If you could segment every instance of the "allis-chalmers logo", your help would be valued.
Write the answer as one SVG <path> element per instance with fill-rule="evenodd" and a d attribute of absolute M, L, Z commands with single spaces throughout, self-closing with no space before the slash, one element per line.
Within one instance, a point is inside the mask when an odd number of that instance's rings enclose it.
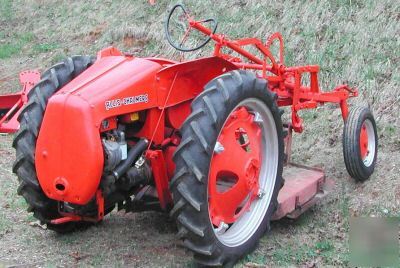
<path fill-rule="evenodd" d="M 141 95 L 133 96 L 124 98 L 122 99 L 118 99 L 110 100 L 105 102 L 105 106 L 106 110 L 108 110 L 119 107 L 123 105 L 130 105 L 140 103 L 147 103 L 148 101 L 148 94 L 143 94 Z"/>

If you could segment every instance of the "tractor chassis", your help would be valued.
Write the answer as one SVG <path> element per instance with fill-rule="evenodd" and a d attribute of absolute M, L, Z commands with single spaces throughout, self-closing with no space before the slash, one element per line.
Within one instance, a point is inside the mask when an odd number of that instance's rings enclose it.
<path fill-rule="evenodd" d="M 318 80 L 319 66 L 314 65 L 287 67 L 284 62 L 284 48 L 283 39 L 280 33 L 275 33 L 270 36 L 265 43 L 255 38 L 247 38 L 235 40 L 229 39 L 225 35 L 215 33 L 216 25 L 213 31 L 202 24 L 213 20 L 195 21 L 184 9 L 190 27 L 186 30 L 185 37 L 192 28 L 210 37 L 204 45 L 211 39 L 215 42 L 213 57 L 181 63 L 160 59 L 152 59 L 163 65 L 175 65 L 161 70 L 156 78 L 157 83 L 165 83 L 165 89 L 169 88 L 167 95 L 161 95 L 159 109 L 149 109 L 149 126 L 145 126 L 139 134 L 150 140 L 150 144 L 174 144 L 168 148 L 174 149 L 179 144 L 170 140 L 163 140 L 163 124 L 159 129 L 159 124 L 163 119 L 165 109 L 172 105 L 189 99 L 175 99 L 176 93 L 171 94 L 179 73 L 204 66 L 210 67 L 209 72 L 216 76 L 220 72 L 225 73 L 235 69 L 250 70 L 256 73 L 258 78 L 268 81 L 268 89 L 273 95 L 278 107 L 290 107 L 291 115 L 291 122 L 284 125 L 287 130 L 285 153 L 286 158 L 283 176 L 285 182 L 278 196 L 278 207 L 272 219 L 278 220 L 284 217 L 295 219 L 327 195 L 334 185 L 333 181 L 327 178 L 322 169 L 300 165 L 291 162 L 291 154 L 292 132 L 300 133 L 304 130 L 303 121 L 298 113 L 305 109 L 313 109 L 326 103 L 336 103 L 340 108 L 342 116 L 345 123 L 349 115 L 347 99 L 358 96 L 358 90 L 344 84 L 338 86 L 329 92 L 321 90 Z M 173 151 L 165 153 L 160 149 L 151 149 L 149 145 L 143 156 L 151 165 L 155 187 L 144 187 L 127 200 L 118 203 L 118 210 L 123 209 L 128 212 L 135 212 L 149 210 L 168 210 L 173 203 L 169 187 L 170 172 L 168 163 L 172 158 Z M 0 96 L 0 133 L 13 133 L 19 129 L 18 117 L 27 101 L 28 93 L 40 79 L 40 73 L 36 71 L 25 71 L 20 74 L 20 81 L 23 87 L 19 93 Z M 98 189 L 95 196 L 97 212 L 92 218 L 65 212 L 63 202 L 59 202 L 59 213 L 62 217 L 51 220 L 51 224 L 63 224 L 67 222 L 82 221 L 98 222 L 102 220 L 105 214 L 105 204 L 102 190 Z M 98 59 L 109 56 L 125 56 L 114 48 L 107 48 L 99 52 Z M 279 43 L 279 58 L 275 58 L 269 50 L 274 41 Z M 247 61 L 224 52 L 223 49 L 229 49 L 238 54 Z M 246 48 L 250 46 L 255 48 L 261 56 L 252 53 Z M 174 117 L 182 117 L 186 114 L 173 113 Z M 209 65 L 214 62 L 219 65 L 213 69 Z M 184 7 L 178 4 L 171 12 L 177 7 Z M 189 95 L 197 93 L 188 91 Z M 170 93 L 173 100 L 169 100 Z M 222 69 L 217 72 L 217 67 Z"/>
<path fill-rule="evenodd" d="M 334 186 L 333 180 L 326 178 L 325 173 L 322 169 L 314 167 L 310 167 L 291 162 L 291 155 L 292 135 L 293 129 L 291 125 L 287 123 L 286 128 L 288 133 L 285 139 L 285 154 L 286 158 L 283 176 L 285 182 L 278 196 L 278 207 L 272 218 L 274 221 L 279 220 L 285 217 L 292 219 L 296 219 L 306 211 L 327 196 Z M 162 203 L 161 201 L 171 197 L 168 192 L 162 192 L 160 185 L 164 179 L 161 172 L 156 172 L 155 178 L 159 183 L 156 184 L 156 194 L 150 186 L 143 188 L 132 198 L 118 204 L 118 210 L 125 210 L 125 212 L 160 211 L 164 211 L 167 203 Z M 98 222 L 102 220 L 104 216 L 104 200 L 101 192 L 99 189 L 96 194 L 97 213 L 97 217 L 83 217 L 76 215 L 71 215 L 62 211 L 62 204 L 59 209 L 60 213 L 63 217 L 52 221 L 53 224 L 60 224 L 73 221 L 81 221 Z M 152 162 L 152 168 L 156 167 L 161 169 L 166 168 L 163 161 L 160 163 Z M 157 152 L 152 151 L 146 156 L 150 159 L 156 159 Z"/>
<path fill-rule="evenodd" d="M 276 93 L 278 97 L 278 106 L 291 106 L 291 122 L 284 125 L 288 133 L 285 139 L 285 152 L 286 158 L 283 176 L 285 183 L 278 196 L 278 207 L 272 220 L 278 220 L 284 217 L 296 218 L 324 197 L 333 186 L 333 182 L 325 177 L 324 171 L 320 169 L 296 164 L 291 162 L 292 131 L 300 133 L 303 131 L 303 123 L 297 112 L 303 109 L 311 109 L 327 102 L 339 103 L 342 113 L 343 119 L 346 120 L 348 113 L 347 99 L 358 95 L 357 90 L 352 89 L 345 85 L 338 86 L 331 92 L 321 92 L 319 87 L 317 74 L 319 70 L 318 66 L 285 67 L 283 57 L 283 42 L 280 33 L 275 33 L 267 40 L 266 44 L 262 44 L 256 39 L 228 40 L 225 36 L 216 34 L 211 36 L 216 42 L 214 56 L 230 61 L 238 68 L 262 72 L 261 76 L 268 81 L 270 90 Z M 149 194 L 149 189 L 145 188 L 138 192 L 132 200 L 128 200 L 118 204 L 118 210 L 123 209 L 128 212 L 136 212 L 148 210 L 166 210 L 170 205 L 172 201 L 168 186 L 168 179 L 166 162 L 162 150 L 147 150 L 145 156 L 151 164 L 155 181 L 156 191 Z M 19 130 L 18 116 L 27 100 L 27 95 L 40 78 L 40 73 L 36 71 L 25 71 L 20 73 L 20 82 L 23 88 L 19 93 L 0 96 L 0 111 L 3 111 L 3 116 L 0 112 L 0 133 L 11 133 Z M 96 192 L 97 215 L 90 217 L 84 217 L 74 214 L 64 213 L 62 205 L 58 209 L 63 217 L 52 220 L 51 224 L 61 224 L 73 221 L 84 221 L 97 222 L 102 220 L 104 216 L 104 199 L 100 190 Z M 228 55 L 221 53 L 221 48 L 225 46 L 257 63 L 251 64 L 244 63 Z M 253 45 L 271 61 L 272 65 L 268 65 L 266 61 L 250 54 L 241 47 Z M 279 63 L 278 64 L 269 52 L 270 45 L 276 40 L 280 43 Z M 210 34 L 209 30 L 205 28 L 198 22 L 191 21 L 191 26 L 206 34 Z M 310 74 L 310 86 L 303 86 L 302 76 L 305 72 Z M 267 72 L 273 73 L 268 77 Z"/>

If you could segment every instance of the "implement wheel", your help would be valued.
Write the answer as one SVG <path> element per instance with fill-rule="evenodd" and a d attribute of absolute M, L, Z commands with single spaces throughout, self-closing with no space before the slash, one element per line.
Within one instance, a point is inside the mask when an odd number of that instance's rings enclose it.
<path fill-rule="evenodd" d="M 222 75 L 208 83 L 203 92 L 192 102 L 192 113 L 181 127 L 182 141 L 174 155 L 176 171 L 170 185 L 175 205 L 170 214 L 177 219 L 179 234 L 184 241 L 185 246 L 194 252 L 194 257 L 200 264 L 210 266 L 233 265 L 239 258 L 253 250 L 261 236 L 269 229 L 270 220 L 277 206 L 277 196 L 282 184 L 283 152 L 283 129 L 275 94 L 268 91 L 265 80 L 259 79 L 252 73 L 244 71 L 234 71 Z"/>
<path fill-rule="evenodd" d="M 369 108 L 365 107 L 357 107 L 350 111 L 344 127 L 343 138 L 343 152 L 346 168 L 351 177 L 352 177 L 358 181 L 364 181 L 368 179 L 373 172 L 376 164 L 377 156 L 378 140 L 375 120 Z"/>
<path fill-rule="evenodd" d="M 76 227 L 81 227 L 89 225 L 85 222 L 70 222 L 56 225 L 49 223 L 53 219 L 61 217 L 58 211 L 58 202 L 47 197 L 41 188 L 37 176 L 35 166 L 35 154 L 36 142 L 45 111 L 47 103 L 50 97 L 60 89 L 85 70 L 93 63 L 93 58 L 86 56 L 75 56 L 55 65 L 42 74 L 40 82 L 34 86 L 28 95 L 28 102 L 19 115 L 20 128 L 13 141 L 13 146 L 16 151 L 16 159 L 13 166 L 13 171 L 18 177 L 19 183 L 18 194 L 24 197 L 29 206 L 28 211 L 33 212 L 35 217 L 41 221 L 41 223 L 46 223 L 48 228 L 60 233 L 64 233 L 72 230 Z"/>

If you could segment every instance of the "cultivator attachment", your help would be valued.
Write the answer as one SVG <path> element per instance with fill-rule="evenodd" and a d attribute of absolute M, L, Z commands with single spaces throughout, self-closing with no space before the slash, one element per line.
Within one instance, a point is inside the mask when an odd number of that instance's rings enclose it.
<path fill-rule="evenodd" d="M 40 72 L 34 70 L 27 71 L 21 72 L 19 76 L 22 89 L 19 93 L 4 95 L 0 95 L 0 133 L 11 133 L 16 132 L 19 128 L 19 124 L 17 119 L 21 111 L 23 106 L 27 101 L 27 96 L 29 92 L 33 87 L 40 79 Z"/>

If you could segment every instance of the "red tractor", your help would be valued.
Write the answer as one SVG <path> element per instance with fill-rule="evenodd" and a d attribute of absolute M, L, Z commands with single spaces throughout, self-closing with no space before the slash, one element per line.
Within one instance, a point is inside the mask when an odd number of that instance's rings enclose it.
<path fill-rule="evenodd" d="M 169 14 L 165 27 L 169 43 L 179 51 L 193 51 L 204 46 L 212 39 L 215 43 L 213 56 L 187 61 L 178 62 L 161 58 L 140 58 L 125 54 L 112 47 L 101 50 L 96 57 L 82 56 L 70 57 L 41 74 L 29 71 L 21 75 L 24 88 L 21 94 L 0 97 L 0 108 L 3 114 L 0 120 L 0 131 L 12 132 L 18 129 L 13 144 L 17 154 L 13 169 L 20 182 L 18 192 L 28 203 L 30 212 L 50 229 L 59 232 L 66 232 L 80 226 L 98 222 L 116 207 L 131 212 L 150 210 L 168 211 L 177 223 L 180 237 L 186 247 L 192 251 L 197 262 L 206 266 L 232 265 L 241 257 L 253 250 L 261 236 L 270 228 L 270 221 L 286 217 L 295 218 L 325 195 L 331 184 L 322 170 L 290 163 L 291 131 L 302 133 L 304 123 L 297 112 L 328 103 L 335 103 L 340 107 L 344 122 L 343 144 L 344 160 L 349 174 L 357 180 L 364 181 L 373 173 L 377 156 L 377 135 L 375 121 L 369 108 L 348 109 L 347 99 L 358 95 L 357 90 L 341 84 L 330 92 L 321 91 L 318 82 L 318 65 L 289 67 L 284 65 L 283 40 L 279 33 L 273 34 L 265 43 L 255 38 L 233 40 L 216 32 L 217 22 L 213 19 L 197 21 L 180 5 L 175 5 Z M 283 106 L 290 106 L 291 122 L 282 123 Z M 279 60 L 273 56 L 269 49 L 274 40 L 279 42 Z M 181 29 L 182 37 L 178 42 L 176 36 L 179 31 L 171 26 L 175 22 Z M 309 76 L 308 84 L 304 80 L 304 76 Z M 196 47 L 185 47 L 187 42 Z"/>

